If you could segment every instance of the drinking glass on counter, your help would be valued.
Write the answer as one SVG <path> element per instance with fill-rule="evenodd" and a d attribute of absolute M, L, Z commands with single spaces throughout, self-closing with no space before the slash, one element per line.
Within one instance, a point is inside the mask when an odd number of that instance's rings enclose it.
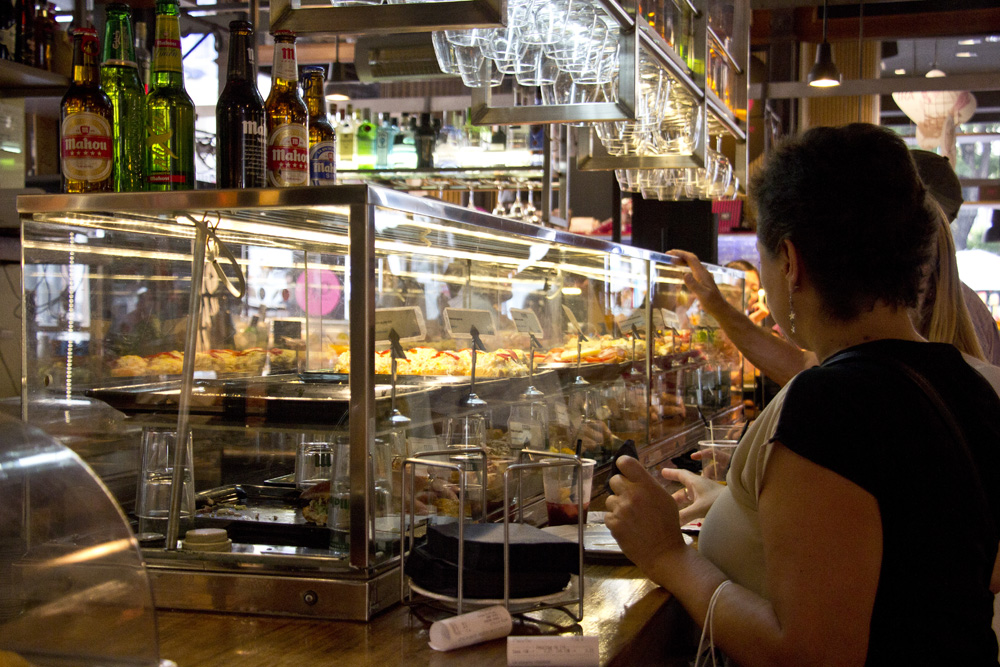
<path fill-rule="evenodd" d="M 349 556 L 350 552 L 350 441 L 348 437 L 339 438 L 331 445 L 333 469 L 332 473 L 327 518 L 327 526 L 330 530 L 330 550 L 333 555 L 344 557 Z"/>
<path fill-rule="evenodd" d="M 560 525 L 577 524 L 578 520 L 586 523 L 592 489 L 593 475 L 596 462 L 592 459 L 580 459 L 578 467 L 573 459 L 565 458 L 546 458 L 541 461 L 549 465 L 542 468 L 544 493 L 550 526 Z M 582 479 L 582 496 L 579 496 L 578 479 Z"/>
<path fill-rule="evenodd" d="M 331 480 L 333 469 L 333 453 L 330 443 L 325 441 L 306 441 L 298 444 L 296 453 L 295 476 L 296 487 L 300 489 L 306 489 L 318 483 Z"/>
<path fill-rule="evenodd" d="M 170 508 L 170 501 L 176 452 L 179 445 L 177 431 L 163 428 L 145 427 L 142 433 L 140 471 L 137 492 L 135 514 L 140 520 L 140 532 L 161 532 L 165 530 Z M 194 513 L 195 497 L 193 470 L 193 452 L 192 439 L 189 432 L 185 448 L 182 481 L 182 496 L 179 516 L 183 519 L 191 517 Z"/>

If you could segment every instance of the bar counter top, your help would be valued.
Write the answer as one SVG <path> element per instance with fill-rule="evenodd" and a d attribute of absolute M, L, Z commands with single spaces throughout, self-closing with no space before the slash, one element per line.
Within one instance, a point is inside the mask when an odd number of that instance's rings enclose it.
<path fill-rule="evenodd" d="M 418 612 L 398 604 L 366 623 L 163 610 L 158 613 L 161 658 L 175 661 L 179 667 L 231 667 L 235 665 L 279 667 L 308 667 L 312 665 L 376 665 L 380 667 L 407 665 L 502 667 L 506 666 L 506 641 L 501 639 L 448 652 L 433 651 L 428 645 L 429 623 L 448 615 L 423 606 Z M 520 625 L 515 618 L 514 635 L 556 633 L 600 636 L 600 665 L 687 665 L 693 653 L 692 623 L 680 605 L 665 591 L 648 581 L 634 565 L 588 564 L 585 569 L 584 618 L 577 624 L 566 614 L 553 610 L 531 614 L 548 622 L 558 624 L 559 630 L 543 625 Z"/>

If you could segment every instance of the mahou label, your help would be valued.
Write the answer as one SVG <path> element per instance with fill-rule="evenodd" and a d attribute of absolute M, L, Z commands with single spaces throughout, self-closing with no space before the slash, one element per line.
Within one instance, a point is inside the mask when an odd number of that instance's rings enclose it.
<path fill-rule="evenodd" d="M 87 112 L 79 112 L 67 116 L 62 123 L 61 143 L 62 173 L 67 180 L 98 183 L 111 177 L 113 155 L 111 126 L 106 119 L 99 115 Z"/>
<path fill-rule="evenodd" d="M 153 51 L 153 57 L 154 71 L 169 72 L 182 72 L 182 62 L 179 20 L 175 17 L 158 17 L 156 24 L 156 32 Z"/>
<path fill-rule="evenodd" d="M 289 81 L 298 81 L 298 71 L 296 49 L 294 44 L 277 44 L 272 72 L 272 77 Z"/>
<path fill-rule="evenodd" d="M 336 143 L 331 141 L 326 141 L 315 144 L 310 151 L 310 177 L 312 185 L 334 185 L 336 180 Z"/>
<path fill-rule="evenodd" d="M 242 155 L 244 163 L 244 172 L 248 183 L 265 183 L 265 156 L 267 149 L 267 136 L 265 122 L 252 119 L 245 119 L 241 121 L 242 131 Z"/>
<path fill-rule="evenodd" d="M 309 183 L 309 156 L 307 128 L 303 125 L 285 124 L 275 129 L 268 138 L 267 157 L 268 184 L 277 187 L 304 186 Z"/>

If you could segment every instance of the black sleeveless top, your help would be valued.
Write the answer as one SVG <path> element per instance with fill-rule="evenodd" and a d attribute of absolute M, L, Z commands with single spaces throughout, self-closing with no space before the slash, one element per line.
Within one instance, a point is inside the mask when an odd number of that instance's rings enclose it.
<path fill-rule="evenodd" d="M 967 448 L 956 442 L 940 411 L 911 379 L 895 368 L 862 358 L 832 359 L 798 375 L 788 389 L 773 440 L 862 487 L 876 498 L 882 521 L 883 556 L 871 623 L 867 665 L 997 665 L 998 646 L 991 627 L 993 597 L 988 588 L 1000 534 L 1000 400 L 988 382 L 965 362 L 958 350 L 949 345 L 884 339 L 850 348 L 865 355 L 895 358 L 922 374 L 943 398 L 964 435 Z"/>

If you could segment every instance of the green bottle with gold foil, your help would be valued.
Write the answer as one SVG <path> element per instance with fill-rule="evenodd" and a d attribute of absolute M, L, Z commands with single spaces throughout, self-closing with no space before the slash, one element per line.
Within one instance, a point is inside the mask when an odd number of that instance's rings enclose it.
<path fill-rule="evenodd" d="M 191 189 L 195 188 L 194 149 L 194 129 L 195 115 L 194 104 L 185 90 L 183 77 L 178 5 L 176 0 L 157 0 L 155 37 L 150 91 L 146 99 L 145 129 L 146 135 L 146 173 L 147 189 L 151 191 L 163 191 Z"/>
<path fill-rule="evenodd" d="M 123 3 L 111 3 L 106 5 L 107 17 L 101 69 L 102 87 L 112 102 L 114 118 L 113 168 L 112 177 L 114 191 L 120 192 L 145 190 L 145 91 L 140 76 L 134 50 L 129 6 Z"/>

